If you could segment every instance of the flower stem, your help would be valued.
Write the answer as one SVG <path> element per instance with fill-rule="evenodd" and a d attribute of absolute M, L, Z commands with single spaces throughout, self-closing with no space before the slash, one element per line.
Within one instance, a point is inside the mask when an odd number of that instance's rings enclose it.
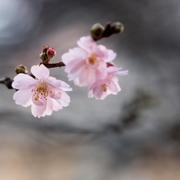
<path fill-rule="evenodd" d="M 8 77 L 5 77 L 0 79 L 0 84 L 4 84 L 8 89 L 13 89 L 12 84 L 13 80 L 12 79 Z"/>
<path fill-rule="evenodd" d="M 57 63 L 49 63 L 45 64 L 47 63 L 41 63 L 44 64 L 47 68 L 51 68 L 62 67 L 66 65 L 61 61 Z"/>

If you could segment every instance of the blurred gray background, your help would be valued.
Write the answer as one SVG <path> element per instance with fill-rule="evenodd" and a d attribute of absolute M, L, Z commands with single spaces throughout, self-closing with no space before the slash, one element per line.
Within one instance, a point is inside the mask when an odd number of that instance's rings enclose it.
<path fill-rule="evenodd" d="M 54 61 L 60 60 L 62 54 L 76 45 L 76 41 L 82 36 L 89 34 L 90 27 L 97 22 L 104 24 L 108 22 L 121 21 L 125 26 L 125 33 L 99 41 L 108 47 L 114 49 L 118 54 L 116 63 L 123 68 L 129 70 L 129 75 L 125 77 L 120 77 L 120 84 L 123 91 L 116 96 L 110 96 L 103 101 L 97 101 L 93 99 L 88 99 L 86 89 L 76 87 L 70 82 L 74 90 L 70 94 L 72 102 L 69 107 L 50 116 L 39 120 L 32 117 L 30 110 L 16 105 L 12 98 L 14 92 L 0 85 L 0 141 L 2 145 L 0 162 L 7 164 L 7 170 L 11 164 L 12 169 L 19 163 L 19 169 L 12 170 L 12 178 L 3 169 L 2 174 L 3 179 L 36 179 L 50 180 L 63 179 L 84 179 L 93 180 L 110 179 L 115 180 L 120 178 L 125 180 L 138 179 L 180 179 L 180 175 L 176 175 L 180 147 L 179 146 L 180 134 L 179 101 L 180 87 L 179 74 L 180 64 L 179 60 L 180 54 L 180 1 L 176 0 L 101 0 L 97 1 L 81 0 L 74 1 L 66 0 L 0 0 L 0 77 L 9 76 L 14 77 L 14 67 L 19 64 L 23 64 L 29 67 L 39 63 L 39 53 L 44 45 L 48 45 L 58 50 Z M 52 70 L 52 74 L 61 79 L 68 81 L 63 69 Z M 159 167 L 164 165 L 170 174 L 160 177 L 164 173 L 163 169 L 153 168 L 155 163 Z M 66 166 L 76 172 L 71 176 L 66 177 Z M 21 177 L 21 172 L 27 174 Z M 70 165 L 68 160 L 72 156 Z M 48 176 L 48 170 L 52 173 Z M 70 148 L 70 152 L 65 152 Z"/>

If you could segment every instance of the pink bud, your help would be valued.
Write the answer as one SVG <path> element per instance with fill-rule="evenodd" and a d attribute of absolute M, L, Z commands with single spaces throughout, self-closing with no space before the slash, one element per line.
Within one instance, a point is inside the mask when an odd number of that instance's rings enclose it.
<path fill-rule="evenodd" d="M 52 58 L 53 57 L 56 55 L 56 52 L 54 48 L 49 48 L 48 47 L 47 52 L 48 57 Z"/>

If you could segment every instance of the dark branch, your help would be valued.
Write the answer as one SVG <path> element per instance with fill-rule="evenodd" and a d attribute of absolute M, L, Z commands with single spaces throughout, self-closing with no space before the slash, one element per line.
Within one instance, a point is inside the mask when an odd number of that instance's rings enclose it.
<path fill-rule="evenodd" d="M 47 64 L 43 63 L 47 68 L 51 68 L 62 67 L 66 65 L 61 61 L 57 63 L 49 63 Z"/>
<path fill-rule="evenodd" d="M 4 84 L 8 89 L 13 89 L 12 84 L 13 80 L 12 79 L 8 77 L 5 77 L 0 79 L 0 84 Z"/>

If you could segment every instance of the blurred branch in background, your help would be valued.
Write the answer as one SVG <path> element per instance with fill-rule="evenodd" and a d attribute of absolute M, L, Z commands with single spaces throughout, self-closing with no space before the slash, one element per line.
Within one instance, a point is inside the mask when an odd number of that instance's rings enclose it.
<path fill-rule="evenodd" d="M 125 128 L 130 126 L 134 124 L 141 116 L 142 112 L 147 109 L 156 106 L 158 104 L 157 100 L 151 93 L 141 89 L 138 89 L 136 92 L 134 97 L 128 102 L 124 105 L 122 111 L 125 113 L 122 116 L 122 123 Z"/>
<path fill-rule="evenodd" d="M 119 133 L 126 129 L 131 127 L 137 123 L 141 116 L 143 112 L 144 111 L 149 108 L 156 106 L 157 104 L 158 103 L 156 98 L 148 92 L 144 90 L 140 89 L 138 89 L 135 94 L 134 97 L 124 104 L 122 108 L 122 113 L 120 116 L 119 120 L 115 124 L 107 125 L 106 129 L 111 131 Z"/>

